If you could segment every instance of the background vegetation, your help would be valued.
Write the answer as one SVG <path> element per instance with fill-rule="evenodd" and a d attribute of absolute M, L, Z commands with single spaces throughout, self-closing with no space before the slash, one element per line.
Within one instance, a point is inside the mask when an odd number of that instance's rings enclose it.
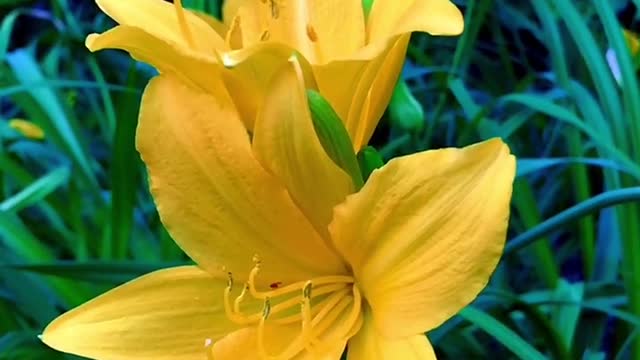
<path fill-rule="evenodd" d="M 459 0 L 468 26 L 460 38 L 435 38 L 420 34 L 413 37 L 402 82 L 372 142 L 386 158 L 431 148 L 464 145 L 494 136 L 504 137 L 520 160 L 515 184 L 508 244 L 499 269 L 488 287 L 471 307 L 429 334 L 441 359 L 640 359 L 640 98 L 635 57 L 623 37 L 622 28 L 634 30 L 637 0 L 538 0 L 522 2 L 505 0 Z M 47 349 L 36 338 L 46 324 L 60 313 L 120 283 L 146 272 L 188 261 L 161 226 L 146 185 L 145 171 L 133 146 L 139 100 L 144 84 L 155 73 L 148 66 L 135 63 L 124 53 L 110 50 L 91 55 L 84 46 L 85 34 L 106 29 L 111 23 L 91 1 L 55 0 L 0 0 L 0 327 L 0 359 L 71 359 Z M 9 119 L 24 118 L 40 126 L 46 134 L 44 140 L 32 140 L 8 127 Z M 188 5 L 217 15 L 220 3 L 212 0 L 191 0 Z M 619 83 L 613 76 L 604 53 L 611 47 L 622 71 Z"/>

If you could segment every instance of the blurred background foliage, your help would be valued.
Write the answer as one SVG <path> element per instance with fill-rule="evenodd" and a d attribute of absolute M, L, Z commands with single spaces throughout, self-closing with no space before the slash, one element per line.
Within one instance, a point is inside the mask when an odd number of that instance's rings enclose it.
<path fill-rule="evenodd" d="M 497 135 L 505 139 L 519 158 L 518 176 L 515 183 L 508 243 L 499 269 L 476 302 L 429 335 L 441 359 L 640 359 L 640 110 L 636 56 L 622 30 L 640 30 L 636 19 L 639 0 L 538 0 L 523 2 L 503 0 L 455 0 L 465 13 L 466 29 L 460 38 L 436 38 L 417 33 L 412 40 L 404 73 L 372 142 L 386 160 L 399 155 L 443 146 L 462 146 Z M 124 52 L 106 51 L 92 55 L 84 46 L 85 35 L 113 25 L 90 0 L 0 0 L 0 318 L 0 359 L 72 359 L 47 349 L 36 338 L 46 324 L 60 313 L 116 285 L 147 272 L 188 261 L 162 227 L 147 188 L 144 168 L 133 146 L 140 94 L 155 70 L 134 62 Z M 213 0 L 184 0 L 189 7 L 218 15 L 221 3 Z M 23 130 L 15 119 L 27 120 L 44 130 L 44 138 Z M 620 75 L 614 77 L 608 61 L 616 57 Z"/>

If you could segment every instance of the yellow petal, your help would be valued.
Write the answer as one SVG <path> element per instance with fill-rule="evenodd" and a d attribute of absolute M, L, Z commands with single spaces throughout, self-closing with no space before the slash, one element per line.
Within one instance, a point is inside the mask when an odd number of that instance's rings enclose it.
<path fill-rule="evenodd" d="M 363 75 L 371 62 L 368 60 L 340 60 L 321 65 L 312 66 L 318 86 L 320 92 L 330 104 L 345 124 L 353 140 L 353 136 L 354 130 L 349 128 L 347 120 L 351 106 L 359 106 L 361 107 L 364 101 L 364 96 L 356 97 L 356 90 L 363 78 Z"/>
<path fill-rule="evenodd" d="M 318 87 L 323 95 L 327 99 L 343 121 L 349 133 L 356 152 L 366 146 L 387 106 L 403 64 L 408 43 L 409 35 L 404 35 L 394 39 L 386 46 L 369 46 L 358 53 L 355 59 L 343 61 L 339 60 L 323 65 L 317 65 L 313 67 Z"/>
<path fill-rule="evenodd" d="M 295 50 L 285 45 L 270 42 L 261 44 L 248 48 L 227 52 L 223 56 L 223 62 L 226 68 L 222 72 L 225 84 L 248 129 L 252 131 L 257 112 L 258 105 L 262 103 L 264 95 L 267 91 L 267 87 L 275 72 L 280 69 L 292 55 L 296 54 Z M 305 83 L 308 88 L 316 88 L 314 77 L 310 66 L 303 57 L 298 55 L 298 59 L 303 69 Z"/>
<path fill-rule="evenodd" d="M 275 75 L 258 115 L 254 129 L 253 148 L 259 161 L 282 181 L 296 203 L 319 232 L 328 239 L 327 226 L 331 220 L 334 206 L 343 201 L 346 196 L 354 190 L 351 178 L 330 159 L 319 141 L 312 122 L 300 67 L 294 58 Z"/>
<path fill-rule="evenodd" d="M 464 25 L 462 15 L 455 5 L 448 0 L 408 0 L 404 1 L 390 0 L 376 0 L 369 15 L 367 26 L 368 44 L 386 40 L 397 35 L 418 31 L 428 33 L 432 35 L 456 35 L 462 32 Z"/>
<path fill-rule="evenodd" d="M 436 357 L 432 347 L 425 335 L 413 335 L 401 338 L 393 339 L 387 338 L 382 335 L 376 330 L 371 314 L 367 312 L 364 317 L 364 322 L 361 330 L 348 342 L 348 360 L 391 360 L 395 359 L 412 360 L 435 360 Z"/>
<path fill-rule="evenodd" d="M 232 20 L 234 19 L 240 8 L 255 2 L 255 0 L 224 0 L 222 10 L 223 20 L 225 24 L 230 25 Z"/>
<path fill-rule="evenodd" d="M 187 49 L 192 47 L 185 36 L 184 31 L 179 24 L 175 6 L 162 0 L 96 0 L 100 9 L 121 25 L 127 25 L 141 28 L 153 36 Z M 217 49 L 222 50 L 225 46 L 223 38 L 216 33 L 207 23 L 191 12 L 185 10 L 185 17 L 189 33 L 193 40 L 193 50 L 207 54 L 213 55 Z"/>
<path fill-rule="evenodd" d="M 381 169 L 374 172 L 359 193 L 349 196 L 345 202 L 337 207 L 330 229 L 337 248 L 352 267 L 359 285 L 372 309 L 375 323 L 379 331 L 389 337 L 401 337 L 424 332 L 439 325 L 473 300 L 485 286 L 500 257 L 505 241 L 513 179 L 515 172 L 515 160 L 504 143 L 498 138 L 461 149 L 447 149 L 428 151 L 394 159 Z"/>
<path fill-rule="evenodd" d="M 92 51 L 113 48 L 121 49 L 130 53 L 132 57 L 139 61 L 147 63 L 155 67 L 161 73 L 171 73 L 180 77 L 182 81 L 188 82 L 208 92 L 216 93 L 223 85 L 219 77 L 220 67 L 213 58 L 208 58 L 186 48 L 182 48 L 174 44 L 157 37 L 140 28 L 122 25 L 111 29 L 101 34 L 90 34 L 86 40 L 86 46 Z"/>
<path fill-rule="evenodd" d="M 210 26 L 214 30 L 215 30 L 218 35 L 221 39 L 224 39 L 229 29 L 227 25 L 216 18 L 206 13 L 201 12 L 192 10 L 190 11 Z"/>
<path fill-rule="evenodd" d="M 203 268 L 214 271 L 224 266 L 239 279 L 245 279 L 253 265 L 252 257 L 255 253 L 262 258 L 261 278 L 271 282 L 287 282 L 310 278 L 315 274 L 339 274 L 344 272 L 344 266 L 296 206 L 281 183 L 261 166 L 253 155 L 248 135 L 229 99 L 194 90 L 173 77 L 164 75 L 153 79 L 143 95 L 137 138 L 137 147 L 148 169 L 151 189 L 162 221 L 176 242 Z"/>
<path fill-rule="evenodd" d="M 365 44 L 365 23 L 361 0 L 310 0 L 285 2 L 275 1 L 234 1 L 225 8 L 225 20 L 232 16 L 234 22 L 238 20 L 243 34 L 243 46 L 248 47 L 265 40 L 282 43 L 296 49 L 315 64 L 325 63 L 340 58 L 348 58 Z"/>
<path fill-rule="evenodd" d="M 370 63 L 362 77 L 355 92 L 354 99 L 359 99 L 353 102 L 347 118 L 347 127 L 350 131 L 355 150 L 358 151 L 367 145 L 373 133 L 389 102 L 403 65 L 410 35 L 406 34 L 394 41 L 388 49 Z"/>
<path fill-rule="evenodd" d="M 186 266 L 157 271 L 141 277 L 114 289 L 60 316 L 47 326 L 41 338 L 44 343 L 57 350 L 91 358 L 118 360 L 132 359 L 175 360 L 205 359 L 205 339 L 216 340 L 239 328 L 227 320 L 222 301 L 227 278 L 218 278 L 193 266 Z"/>
<path fill-rule="evenodd" d="M 365 43 L 365 22 L 361 0 L 312 0 L 308 2 L 308 21 L 306 30 L 307 36 L 315 46 L 317 57 L 316 63 L 324 63 L 338 59 L 347 59 L 357 52 Z"/>
<path fill-rule="evenodd" d="M 214 359 L 252 360 L 259 359 L 257 344 L 258 342 L 258 331 L 256 326 L 241 329 L 234 332 L 214 343 L 212 357 Z M 275 325 L 265 326 L 264 337 L 265 353 L 272 356 L 282 353 L 301 331 L 299 323 L 291 325 Z M 345 347 L 346 341 L 332 344 L 330 348 L 318 353 L 311 353 L 301 348 L 291 360 L 334 360 L 339 359 L 343 352 Z"/>

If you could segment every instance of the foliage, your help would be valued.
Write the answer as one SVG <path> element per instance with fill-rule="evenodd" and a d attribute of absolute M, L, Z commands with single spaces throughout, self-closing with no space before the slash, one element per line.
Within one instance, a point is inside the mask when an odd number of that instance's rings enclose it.
<path fill-rule="evenodd" d="M 460 38 L 437 38 L 415 34 L 409 48 L 403 79 L 372 142 L 384 159 L 435 147 L 459 146 L 496 136 L 504 137 L 520 160 L 515 184 L 509 240 L 503 260 L 490 285 L 472 306 L 429 334 L 440 358 L 607 359 L 640 359 L 640 204 L 640 96 L 634 58 L 626 44 L 621 28 L 633 28 L 633 7 L 638 0 L 600 1 L 543 0 L 527 2 L 500 0 L 469 0 L 457 2 L 465 12 L 466 30 Z M 61 312 L 127 280 L 147 272 L 187 261 L 161 225 L 147 187 L 145 171 L 133 146 L 140 92 L 154 71 L 113 50 L 91 55 L 84 46 L 84 35 L 107 28 L 109 20 L 99 14 L 93 2 L 66 0 L 0 0 L 0 283 L 0 359 L 70 359 L 45 348 L 36 337 L 50 320 Z M 13 118 L 28 119 L 45 130 L 45 140 L 28 139 L 7 126 Z M 621 69 L 621 82 L 617 83 L 604 56 L 608 47 L 614 50 Z M 219 16 L 219 2 L 192 0 L 187 5 Z"/>

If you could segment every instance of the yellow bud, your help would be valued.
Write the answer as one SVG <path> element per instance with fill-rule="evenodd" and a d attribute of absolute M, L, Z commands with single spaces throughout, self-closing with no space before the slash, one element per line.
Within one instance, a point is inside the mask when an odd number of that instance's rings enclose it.
<path fill-rule="evenodd" d="M 45 135 L 44 131 L 37 125 L 32 122 L 22 119 L 15 118 L 15 119 L 10 120 L 8 124 L 11 128 L 20 133 L 27 138 L 36 140 L 40 140 L 44 139 Z"/>

